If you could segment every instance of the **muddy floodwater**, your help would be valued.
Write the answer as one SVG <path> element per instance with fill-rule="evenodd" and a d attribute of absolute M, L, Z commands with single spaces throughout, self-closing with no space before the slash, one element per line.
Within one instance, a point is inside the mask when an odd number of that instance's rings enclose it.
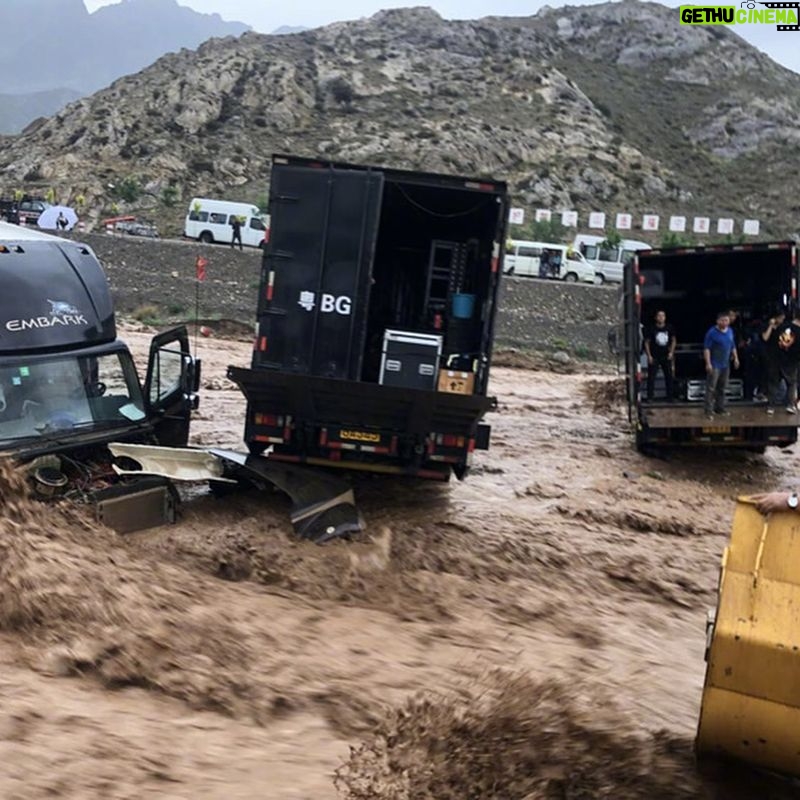
<path fill-rule="evenodd" d="M 255 492 L 214 498 L 201 486 L 188 490 L 178 524 L 120 537 L 73 510 L 25 500 L 22 482 L 6 468 L 0 479 L 0 798 L 265 798 L 279 800 L 469 798 L 790 797 L 792 788 L 723 770 L 696 770 L 691 752 L 703 681 L 706 610 L 714 604 L 718 567 L 737 494 L 797 484 L 800 462 L 795 448 L 763 455 L 699 451 L 656 461 L 633 451 L 614 376 L 502 367 L 493 371 L 492 449 L 478 454 L 468 480 L 444 485 L 365 476 L 353 478 L 370 536 L 321 548 L 293 539 L 283 495 Z M 242 449 L 244 398 L 224 376 L 227 364 L 249 364 L 250 341 L 213 337 L 200 339 L 204 386 L 192 443 Z M 133 328 L 123 332 L 143 365 L 150 332 Z"/>

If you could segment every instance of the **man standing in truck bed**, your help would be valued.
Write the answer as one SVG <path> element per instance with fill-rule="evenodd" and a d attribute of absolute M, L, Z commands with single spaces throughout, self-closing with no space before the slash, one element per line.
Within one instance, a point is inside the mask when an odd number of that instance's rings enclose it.
<path fill-rule="evenodd" d="M 655 313 L 655 325 L 646 332 L 644 347 L 648 363 L 647 390 L 647 401 L 652 401 L 654 393 L 655 381 L 659 368 L 662 370 L 664 376 L 666 397 L 667 402 L 673 402 L 673 368 L 676 339 L 673 327 L 667 324 L 665 311 L 660 310 Z"/>
<path fill-rule="evenodd" d="M 800 311 L 795 310 L 791 319 L 782 315 L 771 319 L 763 335 L 769 355 L 768 366 L 768 402 L 767 413 L 772 415 L 781 393 L 781 379 L 787 383 L 786 411 L 791 414 L 797 414 L 798 382 L 798 373 L 800 369 Z"/>
<path fill-rule="evenodd" d="M 707 331 L 704 341 L 704 357 L 707 376 L 705 404 L 705 413 L 710 420 L 715 413 L 726 416 L 729 412 L 725 409 L 726 399 L 725 395 L 732 361 L 735 369 L 739 369 L 739 360 L 733 333 L 730 328 L 730 316 L 728 310 L 717 313 L 716 324 Z"/>

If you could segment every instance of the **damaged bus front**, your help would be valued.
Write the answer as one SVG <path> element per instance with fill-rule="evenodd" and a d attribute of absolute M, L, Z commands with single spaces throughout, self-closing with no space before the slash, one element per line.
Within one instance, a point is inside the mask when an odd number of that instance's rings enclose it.
<path fill-rule="evenodd" d="M 169 331 L 153 338 L 146 379 L 141 385 L 129 349 L 117 336 L 114 310 L 105 274 L 89 246 L 5 225 L 0 232 L 0 400 L 0 450 L 30 465 L 35 487 L 44 493 L 65 492 L 80 485 L 82 491 L 108 487 L 116 482 L 105 445 L 112 441 L 145 442 L 181 447 L 187 443 L 191 408 L 196 404 L 197 368 L 190 355 L 185 327 Z"/>

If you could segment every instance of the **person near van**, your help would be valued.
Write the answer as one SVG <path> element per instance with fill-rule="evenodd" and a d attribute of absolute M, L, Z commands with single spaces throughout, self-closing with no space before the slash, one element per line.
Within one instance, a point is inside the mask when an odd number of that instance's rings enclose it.
<path fill-rule="evenodd" d="M 644 348 L 647 358 L 648 365 L 647 388 L 647 399 L 652 402 L 657 373 L 660 368 L 664 376 L 666 397 L 666 402 L 671 402 L 673 398 L 673 370 L 675 350 L 677 342 L 673 327 L 667 324 L 666 312 L 658 309 L 654 318 L 654 324 L 646 333 L 644 341 Z"/>
<path fill-rule="evenodd" d="M 784 313 L 771 318 L 762 336 L 766 344 L 768 379 L 768 397 L 767 414 L 774 415 L 774 407 L 778 404 L 781 394 L 781 382 L 785 380 L 787 389 L 786 406 L 787 413 L 797 414 L 798 376 L 800 368 L 800 311 L 795 310 L 791 320 Z"/>
<path fill-rule="evenodd" d="M 241 230 L 241 221 L 237 215 L 231 215 L 230 224 L 232 231 L 231 248 L 234 248 L 237 240 L 241 251 L 243 249 Z"/>
<path fill-rule="evenodd" d="M 726 411 L 726 390 L 732 362 L 735 369 L 739 369 L 739 360 L 733 333 L 730 327 L 730 318 L 728 310 L 717 313 L 716 324 L 707 331 L 704 340 L 704 358 L 707 377 L 706 385 L 705 408 L 706 415 L 710 420 L 714 414 L 726 415 L 730 413 Z"/>
<path fill-rule="evenodd" d="M 60 210 L 58 216 L 56 220 L 56 226 L 60 231 L 64 231 L 67 227 L 69 223 L 63 212 Z"/>
<path fill-rule="evenodd" d="M 550 277 L 550 251 L 546 250 L 542 250 L 539 262 L 539 278 L 545 278 Z"/>
<path fill-rule="evenodd" d="M 550 272 L 549 277 L 556 279 L 560 278 L 561 270 L 561 254 L 557 251 L 551 251 L 549 255 L 549 270 Z"/>

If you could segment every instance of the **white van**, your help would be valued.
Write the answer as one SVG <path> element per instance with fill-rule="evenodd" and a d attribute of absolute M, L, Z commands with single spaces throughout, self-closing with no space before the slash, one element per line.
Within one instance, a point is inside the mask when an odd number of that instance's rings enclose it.
<path fill-rule="evenodd" d="M 184 227 L 184 236 L 207 243 L 216 242 L 230 244 L 233 232 L 230 222 L 233 217 L 238 217 L 241 222 L 242 244 L 259 248 L 264 244 L 268 228 L 268 218 L 264 218 L 257 206 L 251 204 L 204 198 L 193 198 L 189 206 Z"/>
<path fill-rule="evenodd" d="M 633 240 L 623 239 L 617 247 L 610 248 L 600 247 L 606 238 L 598 235 L 579 234 L 573 244 L 573 248 L 583 254 L 588 262 L 594 266 L 597 276 L 598 282 L 623 282 L 623 268 L 633 257 L 637 250 L 648 250 L 652 249 L 650 245 L 644 242 Z"/>
<path fill-rule="evenodd" d="M 581 254 L 567 245 L 517 240 L 508 240 L 503 268 L 504 273 L 510 275 L 560 279 L 570 282 L 582 282 L 595 283 L 596 279 L 595 269 Z"/>

